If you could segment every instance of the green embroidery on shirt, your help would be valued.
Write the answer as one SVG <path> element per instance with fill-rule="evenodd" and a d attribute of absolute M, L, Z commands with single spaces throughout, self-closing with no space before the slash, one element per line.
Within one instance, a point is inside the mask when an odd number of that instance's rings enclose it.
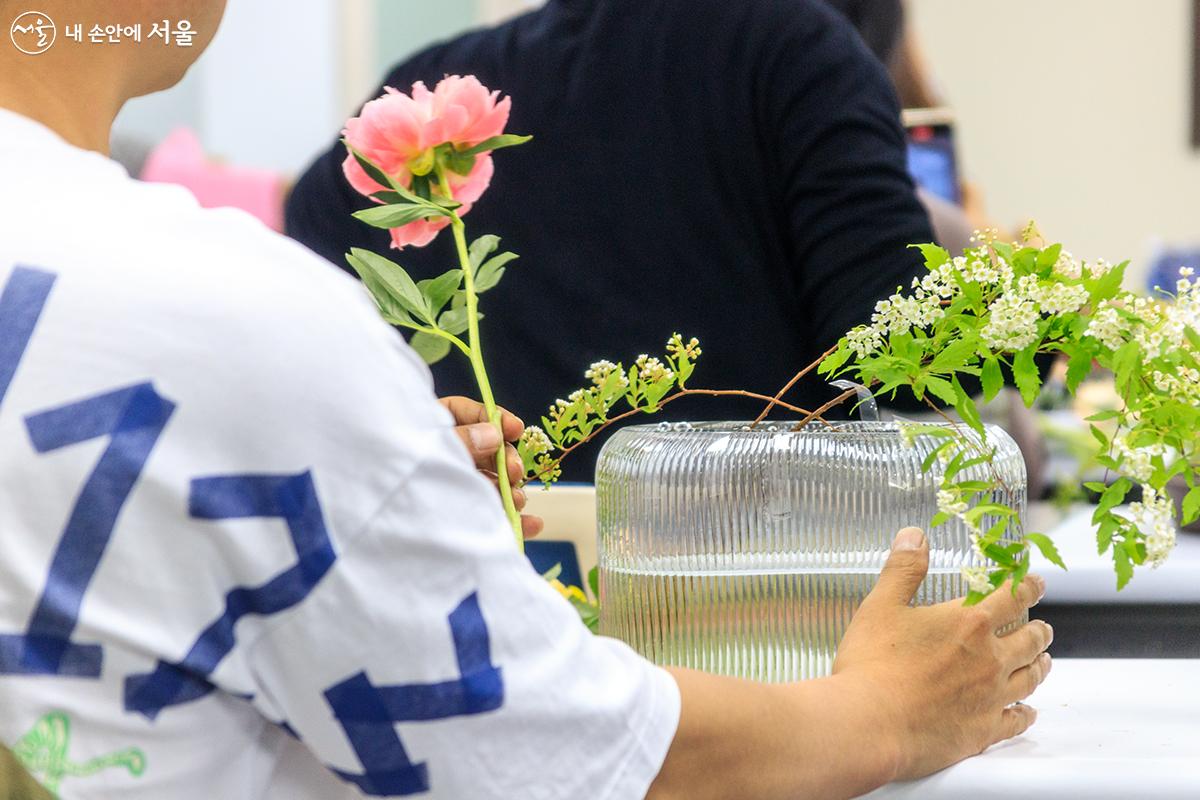
<path fill-rule="evenodd" d="M 47 790 L 56 795 L 64 778 L 71 777 L 86 777 L 111 768 L 124 767 L 133 777 L 140 777 L 145 770 L 146 760 L 143 752 L 136 748 L 126 748 L 112 754 L 91 759 L 82 763 L 72 763 L 69 758 L 71 723 L 68 716 L 61 712 L 53 712 L 41 718 L 30 731 L 13 746 L 13 752 L 31 773 L 40 780 Z"/>

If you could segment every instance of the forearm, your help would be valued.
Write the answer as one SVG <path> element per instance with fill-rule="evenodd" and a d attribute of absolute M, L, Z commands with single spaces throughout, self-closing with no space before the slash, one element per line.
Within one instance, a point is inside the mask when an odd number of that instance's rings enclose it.
<path fill-rule="evenodd" d="M 839 676 L 787 685 L 767 685 L 684 670 L 671 670 L 680 688 L 683 703 L 679 727 L 666 761 L 648 795 L 649 800 L 777 800 L 851 798 L 884 784 L 897 772 L 898 738 L 871 697 L 844 684 L 850 679 Z"/>

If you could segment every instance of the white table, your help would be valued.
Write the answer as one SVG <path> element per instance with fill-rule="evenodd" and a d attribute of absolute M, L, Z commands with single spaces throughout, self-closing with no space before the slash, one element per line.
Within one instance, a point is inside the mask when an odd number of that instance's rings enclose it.
<path fill-rule="evenodd" d="M 1056 800 L 1131 800 L 1138 797 L 1159 800 L 1197 800 L 1200 796 L 1200 660 L 1058 660 L 1047 680 L 1029 702 L 1040 711 L 1038 722 L 1024 735 L 919 781 L 891 784 L 865 796 L 871 800 L 1003 800 L 1049 798 Z"/>
<path fill-rule="evenodd" d="M 1074 506 L 1064 515 L 1058 514 L 1041 503 L 1031 507 L 1028 521 L 1030 530 L 1044 532 L 1053 538 L 1068 568 L 1066 572 L 1047 562 L 1035 549 L 1032 568 L 1047 579 L 1047 593 L 1043 602 L 1057 604 L 1081 604 L 1098 603 L 1113 604 L 1200 603 L 1200 534 L 1180 532 L 1176 548 L 1166 563 L 1157 569 L 1140 568 L 1126 587 L 1118 593 L 1110 553 L 1100 557 L 1096 551 L 1096 533 L 1091 521 L 1095 506 Z M 1200 799 L 1200 787 L 1194 796 Z"/>

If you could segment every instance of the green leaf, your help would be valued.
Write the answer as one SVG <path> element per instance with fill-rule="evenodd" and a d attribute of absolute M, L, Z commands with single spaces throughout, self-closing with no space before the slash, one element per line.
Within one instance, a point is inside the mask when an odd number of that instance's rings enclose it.
<path fill-rule="evenodd" d="M 505 252 L 490 258 L 480 266 L 475 276 L 475 288 L 477 293 L 483 293 L 495 287 L 500 281 L 506 270 L 506 265 L 519 257 L 515 253 Z"/>
<path fill-rule="evenodd" d="M 943 248 L 934 244 L 915 244 L 908 247 L 919 250 L 924 258 L 926 267 L 931 270 L 934 270 L 951 260 L 950 254 Z"/>
<path fill-rule="evenodd" d="M 489 234 L 480 237 L 471 243 L 469 247 L 469 260 L 472 276 L 477 275 L 482 265 L 489 255 L 497 249 L 500 243 L 500 237 Z"/>
<path fill-rule="evenodd" d="M 1120 289 L 1123 279 L 1125 267 L 1128 261 L 1113 268 L 1105 275 L 1098 279 L 1085 281 L 1085 284 L 1091 294 L 1091 305 L 1096 306 L 1100 301 L 1114 297 Z"/>
<path fill-rule="evenodd" d="M 438 319 L 438 327 L 449 334 L 457 336 L 466 331 L 469 327 L 468 313 L 466 308 L 457 308 L 442 313 Z M 481 314 L 478 318 L 482 318 Z"/>
<path fill-rule="evenodd" d="M 983 394 L 985 402 L 989 402 L 996 397 L 1004 384 L 1001 368 L 998 359 L 991 357 L 984 360 L 981 376 Z"/>
<path fill-rule="evenodd" d="M 941 451 L 952 445 L 953 441 L 943 441 L 927 454 L 924 459 L 921 466 L 923 472 L 928 472 L 938 458 Z"/>
<path fill-rule="evenodd" d="M 354 248 L 347 257 L 347 261 L 363 279 L 374 294 L 375 287 L 384 292 L 407 312 L 432 324 L 434 320 L 422 294 L 406 271 L 401 267 L 388 259 L 361 248 Z M 376 280 L 368 281 L 366 275 L 370 275 Z"/>
<path fill-rule="evenodd" d="M 1043 534 L 1037 533 L 1028 533 L 1025 538 L 1035 545 L 1044 557 L 1053 564 L 1064 570 L 1068 570 L 1057 548 L 1051 539 Z"/>
<path fill-rule="evenodd" d="M 1040 253 L 1037 258 L 1036 267 L 1039 272 L 1046 272 L 1054 267 L 1058 260 L 1061 254 L 1062 248 L 1062 244 L 1052 244 Z"/>
<path fill-rule="evenodd" d="M 383 187 L 389 187 L 403 196 L 400 186 L 377 165 L 350 144 L 347 139 L 342 139 L 343 143 L 354 158 L 370 179 Z"/>
<path fill-rule="evenodd" d="M 563 570 L 562 562 L 556 564 L 545 572 L 541 574 L 541 577 L 548 582 L 558 579 Z"/>
<path fill-rule="evenodd" d="M 353 217 L 374 227 L 384 229 L 392 229 L 401 227 L 416 221 L 436 216 L 449 216 L 449 211 L 430 205 L 409 203 L 397 203 L 399 204 L 386 205 L 355 212 Z"/>
<path fill-rule="evenodd" d="M 385 205 L 404 204 L 429 205 L 430 202 L 405 189 L 404 194 L 394 190 L 386 190 L 371 194 L 372 198 Z M 462 203 L 444 198 L 438 198 L 431 203 L 444 210 L 453 210 L 461 207 Z"/>
<path fill-rule="evenodd" d="M 1200 351 L 1200 334 L 1190 326 L 1185 326 L 1184 333 L 1188 341 L 1191 345 L 1193 349 Z"/>
<path fill-rule="evenodd" d="M 1031 554 L 1027 551 L 1024 556 L 1017 563 L 1016 567 L 1013 571 L 1011 577 L 1014 592 L 1014 596 L 1017 587 L 1024 579 L 1028 573 L 1031 563 Z"/>
<path fill-rule="evenodd" d="M 599 578 L 598 567 L 593 567 L 589 572 L 587 578 L 588 585 L 592 593 L 592 596 L 597 599 L 599 598 Z"/>
<path fill-rule="evenodd" d="M 431 314 L 435 316 L 439 314 L 449 301 L 462 282 L 463 274 L 461 269 L 452 269 L 434 279 L 420 281 L 417 285 L 428 304 Z"/>
<path fill-rule="evenodd" d="M 1200 485 L 1189 490 L 1182 504 L 1183 524 L 1188 525 L 1200 518 Z"/>
<path fill-rule="evenodd" d="M 1116 351 L 1112 360 L 1112 369 L 1118 390 L 1123 393 L 1126 388 L 1138 377 L 1138 365 L 1140 358 L 1140 347 L 1136 341 L 1129 341 Z"/>
<path fill-rule="evenodd" d="M 1093 523 L 1099 523 L 1104 515 L 1121 504 L 1132 487 L 1132 483 L 1129 478 L 1122 477 L 1105 489 L 1100 498 L 1097 509 L 1093 516 Z"/>
<path fill-rule="evenodd" d="M 1088 348 L 1080 346 L 1072 350 L 1068 363 L 1066 384 L 1069 392 L 1073 395 L 1082 382 L 1090 375 L 1092 370 L 1093 354 Z"/>
<path fill-rule="evenodd" d="M 1118 591 L 1122 590 L 1129 582 L 1133 575 L 1133 567 L 1128 554 L 1123 546 L 1114 546 L 1112 550 L 1115 570 L 1117 578 L 1117 587 Z"/>
<path fill-rule="evenodd" d="M 929 392 L 933 394 L 945 404 L 952 405 L 956 402 L 957 396 L 951 383 L 942 378 L 931 376 L 926 379 L 926 387 Z"/>
<path fill-rule="evenodd" d="M 948 345 L 938 353 L 930 364 L 929 371 L 935 373 L 943 373 L 956 370 L 965 365 L 968 359 L 975 354 L 977 343 L 973 338 L 961 338 Z"/>
<path fill-rule="evenodd" d="M 511 134 L 502 134 L 490 138 L 470 148 L 459 152 L 459 156 L 472 156 L 509 147 L 520 145 L 532 140 L 533 136 L 526 136 Z"/>
<path fill-rule="evenodd" d="M 1041 385 L 1041 379 L 1034 359 L 1037 349 L 1036 343 L 1019 352 L 1016 356 L 1013 363 L 1013 370 L 1014 380 L 1024 402 L 1027 407 L 1032 407 L 1037 398 Z"/>
<path fill-rule="evenodd" d="M 849 348 L 847 340 L 844 338 L 839 341 L 837 349 L 823 360 L 818 368 L 818 372 L 823 375 L 831 375 L 847 362 L 853 353 Z"/>
<path fill-rule="evenodd" d="M 443 337 L 423 331 L 418 331 L 411 338 L 409 342 L 410 347 L 428 364 L 432 365 L 445 358 L 450 352 L 452 346 L 450 341 Z"/>

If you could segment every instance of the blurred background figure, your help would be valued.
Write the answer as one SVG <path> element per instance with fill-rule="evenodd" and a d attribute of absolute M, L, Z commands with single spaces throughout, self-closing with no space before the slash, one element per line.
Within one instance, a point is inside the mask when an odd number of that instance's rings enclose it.
<path fill-rule="evenodd" d="M 507 23 L 434 46 L 394 68 L 384 84 L 406 90 L 419 80 L 431 86 L 445 74 L 471 74 L 514 98 L 510 130 L 535 134 L 532 145 L 496 156 L 505 162 L 485 200 L 471 210 L 469 229 L 502 235 L 505 247 L 521 254 L 516 275 L 489 294 L 483 328 L 490 360 L 498 366 L 495 390 L 517 414 L 535 420 L 548 404 L 581 385 L 587 364 L 603 359 L 631 361 L 640 353 L 659 353 L 673 330 L 701 339 L 705 353 L 694 384 L 774 393 L 802 366 L 816 359 L 853 325 L 870 317 L 875 303 L 922 271 L 918 254 L 906 245 L 934 238 L 908 173 L 899 111 L 887 73 L 842 17 L 818 0 L 695 0 L 551 0 L 543 8 Z M 349 217 L 372 202 L 356 194 L 343 176 L 344 147 L 336 142 L 297 183 L 287 210 L 288 233 L 341 267 L 351 246 L 387 250 L 388 236 Z M 434 277 L 453 257 L 446 237 L 424 250 L 406 250 L 397 258 L 420 277 Z M 672 412 L 711 418 L 753 418 L 762 404 L 708 398 L 688 409 L 677 403 Z M 474 383 L 468 365 L 448 358 L 433 368 L 440 393 L 469 394 Z M 812 410 L 834 394 L 815 380 L 799 386 L 788 399 Z M 575 478 L 590 478 L 594 449 L 567 467 Z"/>
<path fill-rule="evenodd" d="M 896 89 L 901 106 L 906 112 L 906 126 L 909 139 L 909 168 L 917 182 L 917 195 L 929 214 L 936 240 L 951 252 L 957 254 L 967 247 L 975 230 L 993 227 L 984 210 L 980 191 L 960 177 L 954 129 L 954 116 L 941 97 L 929 72 L 917 38 L 909 26 L 905 3 L 901 0 L 825 0 L 852 23 L 872 52 L 886 67 Z M 935 140 L 937 147 L 925 146 Z"/>

